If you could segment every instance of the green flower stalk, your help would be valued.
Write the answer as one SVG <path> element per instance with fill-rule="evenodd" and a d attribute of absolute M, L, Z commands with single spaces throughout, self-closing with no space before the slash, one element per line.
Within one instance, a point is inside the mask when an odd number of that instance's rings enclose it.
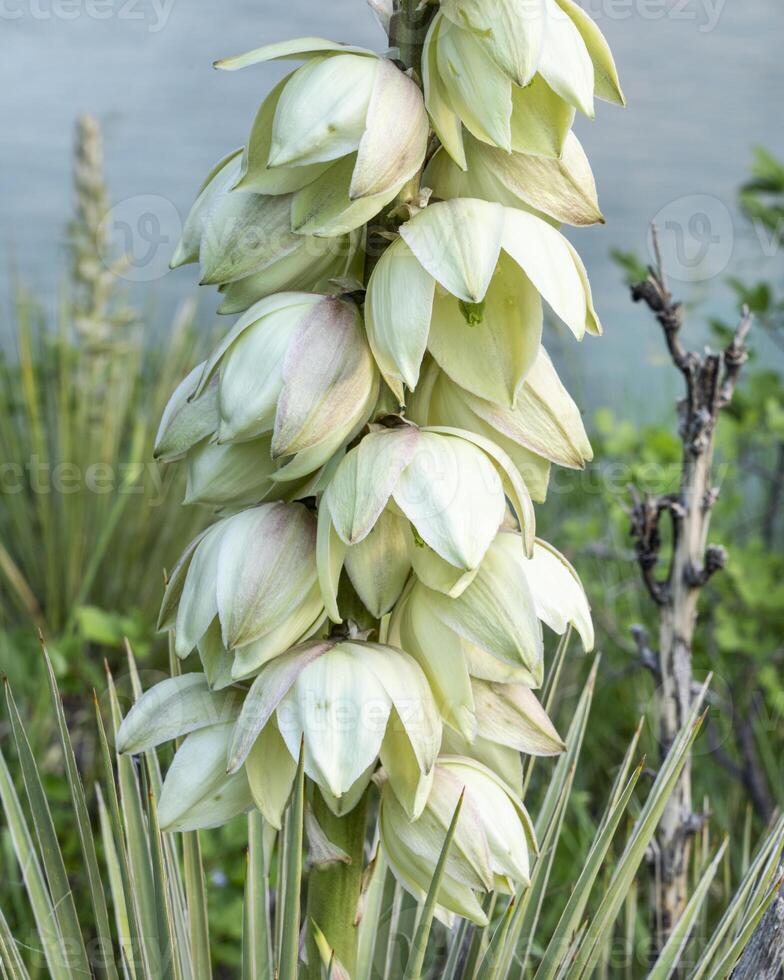
<path fill-rule="evenodd" d="M 426 893 L 459 798 L 464 801 L 438 897 L 438 916 L 484 922 L 483 893 L 525 889 L 537 843 L 523 801 L 521 754 L 554 756 L 565 748 L 536 695 L 546 671 L 546 633 L 576 628 L 587 651 L 594 644 L 589 605 L 576 573 L 557 549 L 537 538 L 533 501 L 545 500 L 551 466 L 582 467 L 592 455 L 579 412 L 546 354 L 544 304 L 580 339 L 601 332 L 584 266 L 557 224 L 601 221 L 593 175 L 571 127 L 576 108 L 592 115 L 594 96 L 623 102 L 611 56 L 597 28 L 571 0 L 447 0 L 415 13 L 407 0 L 391 17 L 393 42 L 407 13 L 419 27 L 399 42 L 408 62 L 315 38 L 275 44 L 217 63 L 226 70 L 291 56 L 304 61 L 264 99 L 245 147 L 219 163 L 199 193 L 172 264 L 199 261 L 204 282 L 220 286 L 224 312 L 244 312 L 209 358 L 180 383 L 162 419 L 155 455 L 188 466 L 187 502 L 211 506 L 219 519 L 186 550 L 168 580 L 160 621 L 182 659 L 197 650 L 203 671 L 163 682 L 140 699 L 119 730 L 120 750 L 138 752 L 173 738 L 183 739 L 164 782 L 160 823 L 171 831 L 213 826 L 256 806 L 273 829 L 281 826 L 301 758 L 312 817 L 334 844 L 350 847 L 353 861 L 308 876 L 307 975 L 320 977 L 322 950 L 333 950 L 349 975 L 356 961 L 356 917 L 363 871 L 363 842 L 377 841 L 400 884 L 419 899 Z M 378 833 L 365 826 L 368 812 L 378 812 Z"/>

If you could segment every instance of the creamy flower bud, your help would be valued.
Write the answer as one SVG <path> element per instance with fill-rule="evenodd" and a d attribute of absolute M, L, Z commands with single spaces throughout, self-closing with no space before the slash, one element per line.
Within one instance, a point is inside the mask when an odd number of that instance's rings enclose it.
<path fill-rule="evenodd" d="M 422 541 L 447 563 L 460 571 L 477 568 L 497 533 L 506 513 L 506 494 L 511 498 L 518 518 L 527 535 L 533 535 L 534 518 L 530 495 L 510 459 L 487 439 L 451 427 L 424 428 L 403 424 L 393 428 L 376 427 L 340 461 L 325 491 L 319 509 L 319 576 L 328 612 L 336 619 L 335 589 L 345 552 L 338 544 L 353 546 L 365 540 L 389 503 L 410 521 Z"/>
<path fill-rule="evenodd" d="M 447 859 L 438 899 L 440 917 L 450 921 L 450 913 L 461 915 L 480 925 L 488 922 L 476 894 L 494 890 L 513 891 L 515 884 L 525 886 L 529 883 L 530 853 L 536 851 L 535 833 L 527 811 L 511 789 L 489 769 L 475 760 L 454 756 L 442 756 L 435 768 L 432 787 L 421 816 L 412 823 L 389 785 L 383 787 L 380 814 L 381 843 L 397 881 L 419 900 L 426 895 L 460 796 L 464 794 L 455 834 Z"/>
<path fill-rule="evenodd" d="M 276 292 L 301 289 L 315 290 L 326 287 L 330 279 L 349 274 L 358 254 L 359 236 L 353 233 L 326 240 L 292 232 L 291 224 L 292 194 L 278 196 L 247 191 L 235 187 L 242 173 L 242 157 L 238 153 L 221 162 L 212 173 L 201 191 L 185 223 L 182 238 L 172 259 L 172 268 L 190 262 L 200 262 L 202 283 L 218 285 L 224 296 L 220 312 L 229 313 L 240 312 L 259 300 Z"/>
<path fill-rule="evenodd" d="M 371 777 L 377 758 L 391 756 L 392 771 L 400 776 L 400 792 L 404 796 L 412 792 L 408 773 L 399 762 L 401 751 L 411 757 L 415 784 L 429 777 L 441 740 L 441 722 L 424 674 L 413 659 L 397 648 L 350 638 L 315 641 L 295 648 L 268 664 L 254 681 L 237 720 L 229 753 L 229 771 L 236 772 L 247 762 L 261 736 L 275 741 L 277 736 L 264 734 L 273 720 L 292 761 L 297 758 L 303 745 L 305 773 L 318 784 L 328 805 L 339 815 L 354 806 Z M 286 778 L 294 777 L 289 763 Z"/>
<path fill-rule="evenodd" d="M 585 269 L 574 248 L 555 228 L 532 214 L 479 199 L 459 199 L 431 204 L 400 227 L 400 236 L 382 256 L 369 280 L 365 313 L 368 338 L 377 362 L 389 386 L 403 403 L 404 385 L 415 389 L 425 351 L 429 350 L 438 364 L 457 384 L 483 399 L 514 407 L 527 374 L 539 354 L 543 319 L 542 298 L 579 339 L 587 332 L 601 332 Z"/>
<path fill-rule="evenodd" d="M 462 169 L 468 167 L 462 129 L 463 125 L 478 140 L 510 153 L 514 151 L 557 158 L 562 152 L 577 108 L 593 118 L 595 96 L 624 105 L 613 59 L 606 41 L 592 20 L 573 0 L 442 0 L 439 13 L 434 17 L 425 42 L 422 59 L 426 104 L 434 129 L 449 154 Z"/>
<path fill-rule="evenodd" d="M 323 606 L 318 596 L 315 557 L 316 520 L 301 504 L 269 503 L 243 512 L 211 526 L 186 552 L 172 573 L 162 604 L 160 627 L 175 626 L 175 651 L 184 658 L 202 641 L 217 618 L 223 647 L 235 652 L 243 677 L 250 663 L 257 668 L 312 632 L 321 617 Z"/>
<path fill-rule="evenodd" d="M 219 67 L 233 68 L 281 57 L 302 57 L 306 63 L 280 82 L 261 106 L 241 163 L 242 173 L 237 188 L 263 195 L 290 195 L 290 230 L 301 235 L 336 236 L 360 227 L 391 201 L 421 166 L 426 153 L 429 127 L 422 95 L 416 83 L 389 61 L 365 50 L 305 39 L 283 45 L 274 45 L 219 63 Z"/>
<path fill-rule="evenodd" d="M 217 375 L 218 443 L 243 442 L 271 434 L 269 445 L 270 459 L 260 464 L 257 482 L 297 480 L 317 470 L 366 423 L 378 397 L 378 376 L 356 305 L 332 297 L 306 293 L 283 293 L 259 302 L 242 316 L 205 365 L 196 393 L 206 390 Z"/>

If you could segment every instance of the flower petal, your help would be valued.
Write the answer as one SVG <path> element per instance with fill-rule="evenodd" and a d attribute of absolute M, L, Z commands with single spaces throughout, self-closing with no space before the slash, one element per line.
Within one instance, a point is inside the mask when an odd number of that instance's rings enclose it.
<path fill-rule="evenodd" d="M 277 830 L 281 830 L 283 813 L 286 809 L 297 770 L 297 762 L 290 753 L 279 732 L 276 720 L 272 718 L 258 736 L 245 762 L 244 769 L 253 799 L 267 822 Z"/>
<path fill-rule="evenodd" d="M 362 602 L 375 619 L 379 619 L 389 612 L 400 596 L 411 568 L 407 545 L 407 522 L 386 508 L 366 538 L 347 549 L 345 564 L 350 579 Z"/>
<path fill-rule="evenodd" d="M 594 73 L 593 64 L 584 40 L 570 16 L 553 0 L 545 0 L 547 7 L 547 34 L 539 64 L 539 72 L 546 82 L 560 97 L 592 118 L 595 114 L 593 98 L 594 90 Z"/>
<path fill-rule="evenodd" d="M 233 817 L 252 808 L 253 802 L 245 772 L 229 775 L 226 771 L 227 748 L 234 723 L 224 723 L 189 734 L 177 751 L 163 783 L 158 810 L 161 829 L 165 831 L 185 831 L 217 827 Z"/>
<path fill-rule="evenodd" d="M 232 720 L 239 706 L 236 692 L 215 693 L 210 690 L 206 676 L 200 673 L 192 673 L 168 678 L 149 689 L 138 699 L 123 720 L 116 737 L 117 752 L 139 754 L 172 739 L 181 737 L 199 729 Z"/>
<path fill-rule="evenodd" d="M 336 797 L 341 798 L 377 757 L 391 709 L 390 698 L 372 670 L 344 644 L 339 644 L 307 667 L 299 676 L 278 710 L 278 723 L 290 752 L 296 751 L 304 737 L 304 763 L 306 774 Z"/>
<path fill-rule="evenodd" d="M 545 35 L 546 11 L 544 0 L 460 0 L 443 0 L 440 9 L 456 26 L 469 29 L 478 35 L 498 66 L 518 85 L 527 85 L 536 71 Z"/>
<path fill-rule="evenodd" d="M 542 632 L 533 595 L 528 583 L 529 578 L 519 535 L 502 531 L 491 545 L 471 584 L 458 598 L 451 599 L 438 592 L 427 590 L 426 599 L 429 610 L 442 622 L 468 641 L 482 648 L 507 664 L 521 664 L 533 672 L 543 658 Z"/>
<path fill-rule="evenodd" d="M 468 308 L 453 296 L 438 296 L 434 304 L 428 347 L 436 361 L 451 378 L 465 389 L 494 403 L 510 407 L 515 404 L 526 375 L 537 356 L 540 345 L 543 321 L 542 303 L 539 294 L 528 278 L 507 255 L 502 254 L 482 305 L 478 308 Z"/>
<path fill-rule="evenodd" d="M 575 110 L 568 102 L 562 99 L 551 89 L 540 75 L 536 75 L 531 83 L 524 88 L 512 86 L 511 149 L 518 152 L 558 158 L 562 153 L 575 116 Z"/>
<path fill-rule="evenodd" d="M 448 421 L 497 441 L 508 453 L 510 441 L 562 467 L 581 468 L 593 455 L 579 410 L 561 382 L 543 346 L 526 377 L 515 407 L 511 410 L 459 389 L 446 375 L 441 374 L 434 386 L 427 417 L 428 424 L 439 425 Z"/>
<path fill-rule="evenodd" d="M 298 236 L 291 231 L 291 195 L 267 196 L 237 189 L 222 197 L 205 221 L 199 256 L 203 285 L 227 283 L 241 279 L 260 271 L 295 251 L 300 244 Z"/>
<path fill-rule="evenodd" d="M 505 512 L 504 491 L 496 470 L 486 455 L 467 440 L 429 431 L 422 431 L 411 463 L 401 474 L 393 493 L 395 502 L 416 528 L 425 542 L 444 559 L 459 568 L 472 569 L 478 565 L 498 530 Z"/>
<path fill-rule="evenodd" d="M 349 190 L 356 163 L 356 155 L 352 153 L 338 160 L 317 180 L 295 193 L 292 202 L 292 227 L 298 234 L 331 237 L 345 234 L 355 230 L 369 221 L 394 199 L 406 182 L 402 180 L 381 193 L 351 200 L 349 196 Z"/>
<path fill-rule="evenodd" d="M 421 363 L 426 349 L 434 297 L 435 281 L 422 265 L 402 239 L 398 239 L 386 249 L 373 271 L 368 284 L 365 311 L 368 339 L 376 361 L 385 379 L 400 403 L 404 401 L 403 384 L 412 389 L 417 385 Z"/>
<path fill-rule="evenodd" d="M 240 506 L 257 503 L 267 495 L 275 485 L 271 478 L 276 466 L 270 456 L 270 436 L 266 435 L 259 439 L 239 444 L 218 445 L 207 442 L 188 453 L 187 466 L 187 482 L 184 503 L 207 505 L 217 507 Z"/>
<path fill-rule="evenodd" d="M 293 648 L 267 665 L 250 687 L 233 730 L 227 756 L 229 773 L 237 772 L 245 762 L 259 735 L 267 726 L 279 705 L 301 674 L 308 666 L 331 650 L 334 645 L 331 641 L 318 641 Z"/>
<path fill-rule="evenodd" d="M 178 606 L 175 630 L 175 651 L 178 657 L 186 658 L 207 630 L 218 611 L 217 597 L 218 557 L 227 522 L 222 521 L 210 527 L 200 540 L 190 561 Z"/>
<path fill-rule="evenodd" d="M 511 81 L 486 50 L 486 46 L 470 31 L 461 29 L 445 19 L 440 26 L 436 42 L 438 72 L 451 104 L 456 110 L 467 129 L 477 138 L 510 151 L 512 147 L 511 142 L 510 119 L 512 111 Z"/>
<path fill-rule="evenodd" d="M 174 391 L 163 413 L 155 441 L 154 458 L 167 462 L 181 458 L 195 445 L 214 433 L 218 425 L 218 395 L 217 382 L 208 386 L 199 398 L 191 400 L 205 367 L 204 362 L 192 370 Z"/>
<path fill-rule="evenodd" d="M 589 603 L 576 572 L 563 556 L 547 542 L 537 539 L 532 556 L 525 564 L 525 573 L 534 598 L 539 618 L 558 634 L 563 634 L 570 622 L 581 637 L 585 651 L 590 652 L 594 645 L 594 634 Z"/>
<path fill-rule="evenodd" d="M 317 37 L 303 37 L 269 44 L 242 54 L 221 59 L 214 64 L 218 69 L 233 71 L 255 64 L 278 59 L 308 59 L 332 53 L 344 53 L 361 54 L 373 58 L 378 56 L 369 49 L 348 45 Z"/>
<path fill-rule="evenodd" d="M 586 46 L 593 65 L 595 78 L 595 94 L 598 98 L 621 105 L 626 104 L 621 88 L 616 67 L 608 44 L 598 27 L 586 12 L 573 0 L 556 0 L 557 5 L 572 19 Z"/>
<path fill-rule="evenodd" d="M 588 298 L 586 292 L 586 282 L 575 264 L 573 251 L 560 233 L 544 221 L 517 209 L 507 208 L 503 240 L 503 248 L 521 267 L 553 310 L 566 324 L 579 340 L 585 334 L 588 318 Z"/>
<path fill-rule="evenodd" d="M 271 450 L 275 457 L 286 456 L 314 447 L 331 438 L 348 434 L 373 385 L 374 365 L 370 350 L 361 331 L 361 319 L 356 306 L 333 297 L 324 297 L 300 322 L 288 345 L 282 368 L 282 386 L 278 402 Z"/>
<path fill-rule="evenodd" d="M 247 146 L 242 157 L 240 174 L 234 185 L 234 191 L 249 191 L 265 195 L 286 195 L 299 190 L 315 180 L 329 168 L 330 161 L 298 166 L 267 168 L 272 144 L 273 125 L 277 108 L 281 95 L 293 73 L 291 73 L 279 82 L 262 103 L 255 118 Z"/>
<path fill-rule="evenodd" d="M 217 574 L 217 603 L 225 645 L 230 648 L 243 646 L 261 637 L 279 625 L 280 621 L 295 611 L 316 581 L 315 547 L 316 523 L 312 514 L 301 504 L 271 503 L 240 513 L 227 521 L 221 537 Z"/>
<path fill-rule="evenodd" d="M 535 515 L 530 494 L 522 478 L 507 453 L 492 441 L 477 433 L 448 426 L 427 426 L 425 431 L 457 436 L 477 447 L 492 460 L 501 479 L 504 492 L 509 499 L 522 531 L 526 552 L 531 553 L 535 531 Z"/>
<path fill-rule="evenodd" d="M 202 237 L 206 220 L 218 201 L 224 196 L 235 183 L 241 171 L 242 161 L 242 149 L 235 151 L 224 158 L 215 166 L 204 182 L 184 224 L 182 235 L 170 263 L 170 268 L 176 268 L 185 264 L 198 261 Z"/>
<path fill-rule="evenodd" d="M 233 659 L 231 674 L 233 681 L 245 680 L 256 675 L 263 666 L 286 651 L 309 640 L 315 635 L 326 620 L 323 600 L 317 583 L 314 583 L 295 610 L 260 638 L 232 651 Z"/>
<path fill-rule="evenodd" d="M 402 238 L 422 265 L 446 290 L 466 302 L 479 303 L 484 299 L 499 257 L 505 222 L 503 209 L 500 205 L 474 199 L 459 199 L 430 205 L 401 227 L 400 232 Z"/>
<path fill-rule="evenodd" d="M 522 207 L 572 225 L 591 225 L 604 220 L 599 209 L 595 181 L 585 153 L 576 136 L 570 132 L 567 137 L 561 158 L 557 158 L 521 153 L 507 153 L 467 136 L 466 143 L 467 172 L 460 171 L 442 147 L 430 161 L 422 180 L 433 190 L 434 196 L 443 199 L 470 197 L 499 202 L 507 206 Z"/>
<path fill-rule="evenodd" d="M 402 650 L 375 643 L 353 643 L 348 641 L 341 644 L 341 649 L 350 649 L 358 661 L 372 670 L 391 701 L 399 718 L 399 722 L 409 739 L 416 759 L 423 773 L 430 772 L 438 754 L 441 738 L 441 720 L 425 674 L 415 659 Z"/>
<path fill-rule="evenodd" d="M 299 166 L 333 160 L 356 151 L 364 132 L 374 80 L 380 64 L 379 60 L 351 54 L 336 54 L 313 58 L 291 75 L 279 98 L 273 122 L 271 146 L 267 166 L 271 168 L 294 165 Z"/>
<path fill-rule="evenodd" d="M 428 604 L 428 593 L 416 584 L 396 608 L 390 623 L 389 642 L 399 646 L 414 658 L 424 673 L 444 721 L 461 732 L 469 741 L 475 737 L 476 727 L 472 690 L 459 637 L 436 617 Z"/>
<path fill-rule="evenodd" d="M 511 684 L 493 684 L 473 679 L 472 684 L 477 716 L 478 732 L 483 738 L 533 756 L 555 756 L 564 751 L 565 746 L 544 709 L 532 691 L 523 685 Z"/>
<path fill-rule="evenodd" d="M 367 113 L 366 129 L 359 145 L 356 165 L 353 174 L 349 195 L 352 200 L 383 193 L 404 179 L 410 179 L 421 167 L 427 149 L 429 125 L 422 94 L 417 84 L 387 59 L 380 59 Z"/>
<path fill-rule="evenodd" d="M 421 67 L 425 100 L 431 123 L 435 132 L 446 151 L 460 168 L 465 169 L 466 163 L 463 145 L 463 132 L 461 119 L 450 103 L 449 98 L 438 70 L 437 59 L 437 40 L 443 15 L 439 12 L 433 17 L 423 46 Z"/>
<path fill-rule="evenodd" d="M 419 429 L 409 426 L 374 431 L 365 436 L 358 445 L 349 452 L 339 465 L 324 495 L 321 506 L 328 509 L 338 535 L 347 545 L 355 544 L 366 537 L 376 522 L 399 481 L 401 474 L 411 462 L 420 439 Z"/>

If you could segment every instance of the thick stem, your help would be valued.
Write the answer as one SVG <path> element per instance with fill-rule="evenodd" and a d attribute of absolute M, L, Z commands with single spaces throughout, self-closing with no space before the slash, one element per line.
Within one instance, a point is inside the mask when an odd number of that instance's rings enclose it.
<path fill-rule="evenodd" d="M 685 451 L 680 496 L 681 511 L 677 519 L 671 575 L 667 596 L 660 613 L 659 669 L 661 682 L 657 692 L 656 705 L 662 758 L 667 754 L 691 707 L 692 691 L 692 649 L 700 588 L 696 585 L 694 572 L 701 567 L 705 553 L 711 512 L 709 501 L 713 438 L 702 451 L 695 454 L 687 447 Z M 661 948 L 685 909 L 689 892 L 688 878 L 692 820 L 691 760 L 687 759 L 678 783 L 665 808 L 657 834 L 661 895 L 658 927 L 657 946 Z"/>
<path fill-rule="evenodd" d="M 411 68 L 421 76 L 421 58 L 425 37 L 436 8 L 431 5 L 420 5 L 419 0 L 395 0 L 394 8 L 389 27 L 389 46 L 399 49 L 399 59 L 407 69 Z"/>
<path fill-rule="evenodd" d="M 315 790 L 312 801 L 313 814 L 329 840 L 348 855 L 350 863 L 335 863 L 311 869 L 308 884 L 307 909 L 308 921 L 316 923 L 324 935 L 335 956 L 351 976 L 355 976 L 358 932 L 355 920 L 359 901 L 364 864 L 364 851 L 369 795 L 367 790 L 354 810 L 340 818 L 336 817 L 325 804 L 319 792 Z M 322 980 L 321 956 L 316 946 L 312 928 L 307 928 L 308 965 L 305 975 L 309 980 Z"/>

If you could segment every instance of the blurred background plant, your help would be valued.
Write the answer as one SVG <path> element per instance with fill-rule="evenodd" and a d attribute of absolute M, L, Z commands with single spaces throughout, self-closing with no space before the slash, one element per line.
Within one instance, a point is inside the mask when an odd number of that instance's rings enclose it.
<path fill-rule="evenodd" d="M 130 305 L 122 287 L 127 258 L 113 253 L 107 218 L 110 205 L 104 178 L 100 129 L 93 118 L 83 117 L 77 125 L 75 161 L 75 215 L 68 229 L 70 276 L 62 288 L 54 317 L 18 282 L 12 311 L 11 348 L 0 352 L 0 671 L 11 677 L 23 697 L 40 690 L 40 679 L 34 670 L 37 629 L 47 634 L 57 672 L 67 692 L 103 685 L 101 658 L 115 659 L 126 636 L 132 639 L 142 658 L 155 647 L 154 625 L 165 562 L 203 525 L 204 515 L 191 508 L 182 508 L 183 475 L 152 462 L 152 446 L 159 419 L 170 392 L 192 365 L 195 347 L 207 340 L 194 324 L 194 304 L 184 303 L 173 323 L 162 328 L 149 310 L 144 314 Z"/>
<path fill-rule="evenodd" d="M 79 124 L 76 160 L 76 215 L 68 233 L 72 272 L 53 318 L 18 284 L 11 328 L 15 346 L 0 356 L 0 672 L 9 675 L 57 830 L 47 839 L 46 812 L 31 769 L 9 758 L 13 779 L 0 767 L 4 787 L 0 835 L 0 957 L 11 939 L 33 976 L 49 976 L 40 925 L 58 902 L 58 866 L 44 842 L 59 838 L 84 933 L 94 937 L 101 912 L 74 818 L 66 771 L 69 749 L 52 708 L 36 631 L 45 633 L 86 790 L 113 936 L 132 926 L 143 904 L 152 901 L 163 937 L 184 951 L 173 976 L 204 976 L 193 964 L 204 952 L 203 898 L 208 903 L 211 961 L 214 976 L 264 976 L 265 942 L 248 922 L 260 895 L 246 889 L 246 865 L 268 871 L 274 950 L 283 940 L 273 912 L 278 858 L 269 859 L 259 822 L 239 820 L 224 829 L 162 845 L 153 827 L 142 842 L 138 831 L 149 819 L 147 791 L 156 787 L 156 762 L 117 771 L 122 809 L 119 825 L 86 692 L 108 690 L 101 662 L 106 657 L 116 673 L 123 708 L 138 685 L 123 659 L 126 636 L 140 662 L 144 684 L 169 662 L 153 630 L 164 567 L 209 516 L 182 505 L 182 474 L 152 463 L 152 443 L 163 405 L 206 341 L 188 304 L 164 332 L 151 312 L 133 309 L 122 287 L 123 256 L 113 255 L 104 220 L 109 204 L 102 171 L 100 135 L 93 120 Z M 754 865 L 754 846 L 783 803 L 784 643 L 784 293 L 780 282 L 732 280 L 733 293 L 756 314 L 752 360 L 718 432 L 717 469 L 722 491 L 714 514 L 712 538 L 729 548 L 729 566 L 703 592 L 695 652 L 696 675 L 714 672 L 709 719 L 694 751 L 694 796 L 712 816 L 694 847 L 692 878 L 702 900 L 694 908 L 690 967 L 705 950 L 738 883 L 753 870 L 705 976 L 713 973 L 773 881 L 776 847 Z M 513 976 L 533 977 L 601 826 L 617 773 L 629 775 L 643 753 L 658 758 L 651 710 L 655 681 L 629 628 L 636 623 L 654 633 L 656 615 L 644 593 L 629 531 L 629 483 L 660 494 L 677 487 L 680 453 L 673 408 L 657 425 L 638 427 L 632 405 L 622 419 L 600 409 L 590 426 L 597 461 L 584 473 L 557 472 L 547 507 L 541 510 L 540 533 L 565 541 L 591 595 L 602 661 L 592 693 L 591 723 L 572 731 L 584 743 L 576 769 L 541 762 L 530 770 L 528 792 L 549 803 L 542 807 L 547 859 L 521 920 L 494 917 L 505 929 L 518 921 L 525 962 L 518 959 Z M 596 976 L 626 979 L 646 975 L 650 933 L 649 875 L 641 870 L 628 880 L 593 967 Z M 784 165 L 758 150 L 751 178 L 739 192 L 744 213 L 780 247 L 784 212 Z M 390 969 L 411 947 L 414 915 L 404 896 L 379 877 L 377 923 L 388 940 L 383 959 Z M 619 818 L 619 831 L 581 918 L 598 914 L 630 830 L 642 813 L 656 774 L 645 769 Z M 462 932 L 460 958 L 450 960 L 445 930 L 434 927 L 425 963 L 446 976 L 472 976 L 494 932 Z M 552 692 L 556 722 L 565 732 L 578 714 L 590 669 L 584 658 L 568 655 Z M 707 324 L 716 346 L 726 344 L 736 320 L 732 312 Z M 630 283 L 646 275 L 636 255 L 615 255 Z M 152 889 L 146 896 L 129 892 L 129 860 Z M 726 849 L 719 845 L 714 827 L 732 828 Z M 111 741 L 111 697 L 101 703 Z M 12 730 L 12 708 L 0 722 L 0 733 Z M 128 809 L 139 792 L 141 824 Z M 102 806 L 94 790 L 97 772 L 102 780 Z M 24 876 L 41 900 L 31 903 Z M 488 960 L 482 976 L 495 976 Z"/>

